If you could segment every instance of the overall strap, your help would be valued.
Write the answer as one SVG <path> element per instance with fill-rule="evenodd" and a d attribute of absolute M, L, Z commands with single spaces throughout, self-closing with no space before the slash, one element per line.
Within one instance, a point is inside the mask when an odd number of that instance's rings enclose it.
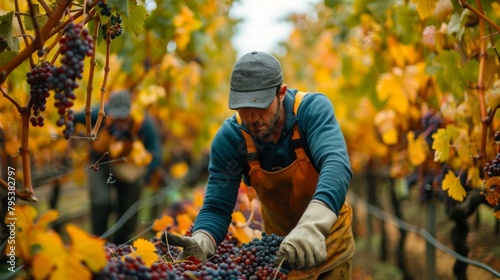
<path fill-rule="evenodd" d="M 291 142 L 291 146 L 294 150 L 298 159 L 305 159 L 309 160 L 303 148 L 303 142 L 300 135 L 298 127 L 298 122 L 294 125 L 293 130 L 293 132 Z M 298 108 L 302 100 L 307 93 L 307 92 L 298 91 L 296 94 L 293 111 L 296 116 L 298 112 Z"/>
<path fill-rule="evenodd" d="M 242 129 L 240 129 L 245 140 L 245 142 L 247 149 L 247 155 L 246 157 L 249 164 L 251 170 L 259 169 L 260 167 L 259 158 L 257 150 L 254 142 L 250 134 L 245 131 Z M 236 114 L 236 117 L 237 121 L 240 126 L 242 122 L 241 118 L 237 112 Z"/>

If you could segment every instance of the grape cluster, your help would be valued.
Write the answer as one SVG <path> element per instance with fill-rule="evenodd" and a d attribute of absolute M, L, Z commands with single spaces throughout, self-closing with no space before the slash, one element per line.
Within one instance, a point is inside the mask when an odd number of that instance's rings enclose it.
<path fill-rule="evenodd" d="M 32 68 L 30 72 L 27 73 L 27 81 L 30 86 L 30 96 L 33 104 L 32 106 L 33 114 L 30 119 L 31 124 L 35 127 L 44 125 L 44 118 L 41 114 L 41 112 L 45 111 L 47 99 L 50 95 L 49 86 L 49 79 L 51 76 L 51 65 L 47 62 L 43 62 L 43 63 Z"/>
<path fill-rule="evenodd" d="M 283 268 L 279 272 L 273 262 L 280 245 L 284 238 L 275 234 L 269 235 L 263 231 L 261 239 L 255 239 L 246 244 L 243 244 L 241 251 L 235 261 L 243 268 L 242 273 L 249 276 L 248 280 L 268 279 L 268 277 L 274 278 L 277 272 L 277 275 L 276 279 L 286 279 L 287 270 Z"/>
<path fill-rule="evenodd" d="M 74 112 L 70 109 L 73 105 L 73 100 L 77 99 L 73 89 L 79 88 L 76 79 L 81 79 L 84 66 L 84 57 L 93 55 L 94 43 L 93 38 L 89 34 L 88 30 L 83 27 L 83 23 L 75 24 L 71 21 L 64 29 L 64 36 L 60 40 L 60 52 L 63 56 L 60 61 L 62 65 L 59 67 L 55 66 L 51 68 L 52 75 L 50 81 L 50 86 L 55 92 L 54 97 L 56 101 L 54 105 L 58 110 L 60 117 L 56 124 L 59 126 L 65 126 L 63 133 L 65 138 L 68 139 L 74 130 Z"/>
<path fill-rule="evenodd" d="M 100 15 L 105 16 L 111 16 L 111 8 L 102 0 L 100 1 L 99 1 L 97 5 L 101 9 L 100 11 Z"/>
<path fill-rule="evenodd" d="M 500 143 L 500 131 L 495 131 L 494 137 L 494 141 L 498 143 L 499 141 Z"/>
<path fill-rule="evenodd" d="M 121 35 L 123 30 L 122 25 L 122 17 L 118 14 L 114 15 L 112 15 L 109 22 L 109 29 L 110 39 L 112 40 Z M 100 29 L 104 39 L 108 38 L 107 37 L 107 25 L 106 24 L 102 25 L 101 25 Z"/>
<path fill-rule="evenodd" d="M 484 171 L 486 171 L 488 175 L 488 177 L 500 176 L 500 153 L 497 153 L 494 159 L 490 162 L 486 163 L 484 167 Z"/>
<path fill-rule="evenodd" d="M 202 263 L 194 258 L 190 257 L 186 260 L 176 260 L 182 248 L 165 244 L 158 238 L 154 237 L 149 240 L 155 245 L 159 259 L 149 267 L 145 265 L 141 258 L 127 256 L 132 250 L 132 246 L 126 245 L 119 246 L 109 243 L 105 245 L 108 260 L 104 269 L 98 273 L 94 273 L 93 278 L 97 280 L 114 279 L 171 279 L 182 280 L 193 279 L 248 280 L 287 279 L 287 270 L 278 271 L 272 262 L 283 238 L 273 234 L 269 235 L 263 232 L 261 240 L 256 239 L 238 247 L 238 241 L 229 234 L 218 247 L 214 255 L 209 259 Z"/>
<path fill-rule="evenodd" d="M 421 123 L 422 129 L 426 132 L 426 136 L 427 135 L 425 139 L 428 145 L 432 146 L 433 141 L 432 136 L 438 129 L 442 124 L 443 123 L 443 119 L 439 113 L 434 110 L 431 109 L 424 114 L 421 119 Z"/>

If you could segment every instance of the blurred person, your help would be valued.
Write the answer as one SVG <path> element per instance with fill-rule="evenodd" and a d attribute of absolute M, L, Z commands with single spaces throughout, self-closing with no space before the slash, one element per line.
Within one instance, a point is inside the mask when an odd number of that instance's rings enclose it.
<path fill-rule="evenodd" d="M 152 178 L 162 173 L 160 166 L 162 155 L 161 143 L 157 128 L 151 116 L 146 112 L 140 115 L 144 119 L 138 120 L 133 118 L 131 114 L 131 92 L 127 90 L 111 92 L 109 99 L 104 108 L 105 116 L 97 135 L 97 139 L 93 140 L 89 156 L 89 167 L 86 172 L 90 192 L 92 233 L 97 236 L 102 236 L 109 228 L 111 214 L 116 210 L 116 223 L 122 218 L 126 219 L 122 226 L 115 229 L 112 241 L 116 244 L 125 244 L 137 229 L 138 209 L 129 209 L 140 200 L 142 189 L 149 184 Z M 91 113 L 92 127 L 96 123 L 99 107 L 93 107 Z M 75 115 L 75 123 L 85 123 L 85 115 L 83 111 Z M 133 215 L 129 217 L 123 217 L 127 211 Z"/>
<path fill-rule="evenodd" d="M 351 279 L 352 269 L 352 258 L 355 252 L 355 244 L 351 226 L 352 208 L 345 200 L 352 175 L 346 144 L 330 100 L 323 93 L 307 93 L 289 88 L 283 81 L 283 74 L 279 61 L 270 54 L 254 51 L 239 58 L 233 68 L 230 81 L 229 107 L 237 112 L 223 123 L 213 140 L 210 153 L 209 176 L 203 205 L 194 223 L 191 236 L 182 236 L 167 232 L 161 241 L 184 248 L 177 258 L 184 259 L 190 255 L 204 261 L 215 253 L 217 247 L 225 238 L 237 198 L 241 180 L 254 189 L 261 204 L 263 231 L 269 234 L 274 233 L 284 238 L 274 261 L 277 266 L 283 261 L 286 266 L 291 269 L 287 279 Z"/>

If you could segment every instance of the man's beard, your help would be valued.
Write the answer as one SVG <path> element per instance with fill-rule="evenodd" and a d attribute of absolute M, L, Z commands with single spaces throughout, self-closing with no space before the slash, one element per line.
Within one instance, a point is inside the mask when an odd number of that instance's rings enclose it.
<path fill-rule="evenodd" d="M 281 116 L 282 108 L 279 102 L 278 103 L 278 107 L 275 113 L 268 124 L 264 124 L 263 122 L 257 122 L 248 126 L 247 126 L 252 136 L 262 141 L 267 142 L 272 141 L 273 134 L 275 131 Z M 258 131 L 255 130 L 255 127 L 258 128 Z"/>

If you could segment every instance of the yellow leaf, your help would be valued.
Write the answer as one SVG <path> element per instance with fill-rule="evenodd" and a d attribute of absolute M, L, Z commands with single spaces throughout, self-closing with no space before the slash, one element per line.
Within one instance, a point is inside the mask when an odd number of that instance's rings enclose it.
<path fill-rule="evenodd" d="M 409 160 L 412 165 L 417 166 L 421 165 L 425 160 L 427 155 L 428 147 L 428 146 L 423 136 L 423 134 L 421 134 L 416 138 L 418 139 L 414 139 L 414 133 L 415 132 L 411 131 L 407 133 L 408 147 L 408 152 Z"/>
<path fill-rule="evenodd" d="M 83 262 L 93 271 L 98 271 L 105 267 L 107 261 L 104 246 L 105 240 L 99 238 L 91 235 L 79 228 L 75 225 L 71 224 L 66 224 L 66 231 L 70 237 L 71 241 L 70 255 Z"/>
<path fill-rule="evenodd" d="M 124 147 L 124 143 L 121 141 L 117 141 L 113 143 L 109 146 L 109 153 L 111 158 L 117 158 L 123 151 Z"/>
<path fill-rule="evenodd" d="M 412 0 L 412 4 L 413 3 L 417 5 L 417 10 L 421 19 L 424 19 L 431 15 L 434 11 L 436 7 L 439 0 Z"/>
<path fill-rule="evenodd" d="M 444 179 L 442 183 L 442 189 L 446 191 L 447 190 L 448 191 L 448 195 L 455 200 L 461 202 L 463 201 L 466 195 L 466 191 L 465 190 L 461 184 L 460 179 L 456 177 L 453 171 L 449 170 Z"/>
<path fill-rule="evenodd" d="M 48 277 L 52 272 L 55 268 L 55 267 L 52 260 L 53 257 L 46 254 L 36 254 L 31 261 L 32 271 L 32 272 L 34 279 L 48 279 Z"/>
<path fill-rule="evenodd" d="M 56 233 L 52 231 L 43 232 L 38 230 L 33 236 L 31 252 L 33 255 L 33 265 L 31 269 L 35 276 L 35 279 L 45 279 L 46 273 L 50 273 L 50 279 L 57 279 L 56 275 L 60 275 L 65 273 L 66 263 L 68 256 L 61 237 Z"/>
<path fill-rule="evenodd" d="M 394 68 L 393 73 L 386 73 L 382 74 L 377 82 L 376 89 L 377 95 L 379 99 L 383 101 L 387 100 L 387 106 L 392 109 L 402 114 L 406 114 L 409 108 L 409 102 L 407 97 L 401 80 L 402 78 L 402 70 L 398 68 Z"/>
<path fill-rule="evenodd" d="M 382 134 L 382 138 L 383 142 L 388 145 L 393 145 L 397 143 L 398 141 L 398 131 L 395 129 L 391 129 Z"/>
<path fill-rule="evenodd" d="M 160 219 L 156 219 L 154 222 L 152 226 L 152 229 L 155 231 L 162 231 L 166 229 L 169 226 L 174 224 L 174 220 L 171 216 L 167 215 L 163 215 Z"/>
<path fill-rule="evenodd" d="M 232 215 L 232 220 L 234 221 L 238 224 L 239 223 L 246 223 L 246 219 L 243 214 L 239 211 L 234 211 Z"/>
<path fill-rule="evenodd" d="M 184 177 L 187 173 L 189 169 L 189 168 L 188 164 L 184 161 L 176 163 L 175 163 L 171 165 L 170 170 L 170 172 L 173 178 L 179 179 Z"/>
<path fill-rule="evenodd" d="M 467 178 L 467 179 L 470 183 L 468 184 L 472 187 L 476 188 L 480 188 L 482 185 L 483 181 L 480 177 L 479 169 L 476 167 L 473 166 L 468 169 Z"/>
<path fill-rule="evenodd" d="M 144 146 L 141 140 L 135 140 L 132 145 L 132 149 L 128 158 L 132 159 L 135 165 L 140 166 L 145 166 L 149 164 L 152 160 L 152 155 Z"/>
<path fill-rule="evenodd" d="M 50 209 L 46 212 L 37 220 L 36 225 L 37 229 L 41 230 L 46 231 L 50 223 L 54 221 L 59 217 L 59 213 L 58 211 L 53 209 Z"/>
<path fill-rule="evenodd" d="M 449 158 L 450 141 L 458 135 L 458 130 L 454 125 L 449 125 L 445 128 L 439 128 L 436 133 L 433 134 L 432 137 L 434 141 L 431 148 L 435 150 L 434 161 L 439 162 L 446 162 Z"/>
<path fill-rule="evenodd" d="M 156 253 L 156 249 L 153 243 L 144 239 L 140 238 L 135 241 L 134 241 L 133 245 L 136 249 L 135 251 L 129 254 L 127 254 L 133 257 L 140 257 L 144 262 L 147 267 L 151 267 L 152 264 L 158 259 L 158 255 Z M 124 261 L 125 257 L 125 256 L 121 257 Z"/>
<path fill-rule="evenodd" d="M 16 230 L 16 234 L 15 238 L 16 242 L 16 255 L 20 257 L 25 260 L 29 260 L 31 257 L 30 251 L 32 246 L 33 238 L 35 230 L 34 220 L 36 219 L 37 213 L 36 209 L 30 205 L 17 205 L 14 212 L 7 212 L 5 222 L 7 225 L 12 221 L 7 219 L 14 217 L 17 218 L 15 230 Z M 10 249 L 8 245 L 5 250 Z M 12 215 L 8 214 L 12 213 Z"/>

